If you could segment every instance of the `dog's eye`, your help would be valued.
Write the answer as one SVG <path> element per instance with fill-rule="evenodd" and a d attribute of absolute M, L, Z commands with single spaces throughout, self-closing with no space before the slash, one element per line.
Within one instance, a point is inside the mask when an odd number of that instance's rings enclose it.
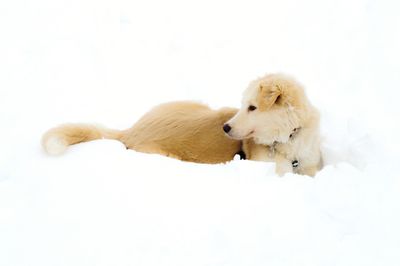
<path fill-rule="evenodd" d="M 257 109 L 258 108 L 253 105 L 251 105 L 248 107 L 248 111 L 253 111 Z"/>

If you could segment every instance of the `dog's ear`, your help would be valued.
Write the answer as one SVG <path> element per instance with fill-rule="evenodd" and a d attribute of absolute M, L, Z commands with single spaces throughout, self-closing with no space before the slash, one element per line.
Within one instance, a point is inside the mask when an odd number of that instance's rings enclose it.
<path fill-rule="evenodd" d="M 282 90 L 279 85 L 275 84 L 260 84 L 259 87 L 259 97 L 258 101 L 261 108 L 265 110 L 270 108 L 275 104 L 280 104 L 282 101 Z"/>

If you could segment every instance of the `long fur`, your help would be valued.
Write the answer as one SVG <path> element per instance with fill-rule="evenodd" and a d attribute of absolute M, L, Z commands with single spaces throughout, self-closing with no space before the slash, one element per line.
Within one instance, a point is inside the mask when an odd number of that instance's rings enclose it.
<path fill-rule="evenodd" d="M 242 106 L 238 113 L 227 123 L 231 129 L 228 134 L 231 138 L 243 140 L 243 150 L 246 154 L 247 158 L 251 160 L 270 161 L 276 161 L 276 172 L 280 175 L 291 172 L 313 176 L 320 169 L 322 162 L 320 151 L 319 116 L 319 112 L 311 104 L 306 96 L 303 88 L 297 81 L 290 77 L 282 74 L 269 74 L 250 83 L 243 95 Z M 291 163 L 298 160 L 299 166 L 294 168 Z M 248 106 L 253 106 L 256 110 L 251 110 Z"/>
<path fill-rule="evenodd" d="M 223 108 L 219 110 L 212 110 L 207 106 L 199 103 L 183 101 L 162 104 L 154 108 L 147 113 L 136 123 L 130 128 L 126 130 L 113 130 L 93 125 L 81 124 L 65 124 L 50 130 L 44 134 L 42 141 L 44 149 L 50 154 L 54 155 L 63 153 L 69 145 L 104 138 L 119 140 L 128 148 L 141 152 L 150 153 L 155 153 L 186 161 L 201 163 L 222 163 L 232 160 L 236 153 L 240 151 L 241 147 L 241 141 L 228 138 L 222 131 L 222 127 L 224 123 L 235 115 L 238 109 L 233 108 Z"/>
<path fill-rule="evenodd" d="M 50 154 L 61 154 L 71 145 L 96 139 L 107 138 L 121 141 L 127 148 L 146 153 L 155 153 L 175 158 L 180 160 L 201 163 L 222 163 L 232 160 L 235 155 L 243 149 L 247 159 L 261 161 L 276 161 L 276 172 L 280 175 L 291 172 L 313 176 L 321 168 L 322 162 L 320 151 L 319 120 L 319 113 L 311 104 L 305 94 L 302 86 L 292 78 L 281 74 L 270 74 L 251 82 L 243 95 L 242 106 L 240 110 L 233 108 L 223 108 L 219 110 L 212 110 L 208 106 L 194 102 L 185 101 L 162 104 L 152 109 L 130 128 L 125 130 L 114 130 L 94 125 L 80 124 L 65 124 L 49 130 L 43 137 L 42 142 L 44 149 Z M 222 129 L 226 120 L 230 127 L 229 138 L 224 134 Z M 294 169 L 291 163 L 295 160 L 299 161 L 299 166 Z M 294 129 L 299 129 L 292 138 L 290 137 Z M 253 106 L 257 108 L 251 111 L 248 107 Z"/>

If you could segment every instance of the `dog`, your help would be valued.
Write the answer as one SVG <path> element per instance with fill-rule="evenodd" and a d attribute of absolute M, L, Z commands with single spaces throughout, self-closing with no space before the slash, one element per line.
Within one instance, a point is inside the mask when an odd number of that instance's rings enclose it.
<path fill-rule="evenodd" d="M 312 106 L 307 97 L 302 86 L 293 78 L 283 74 L 268 74 L 251 82 L 243 94 L 241 110 L 222 127 L 224 131 L 231 139 L 242 140 L 242 149 L 247 159 L 261 161 L 276 161 L 276 173 L 281 176 L 287 173 L 295 173 L 312 176 L 322 167 L 322 161 L 320 149 L 319 116 L 318 110 Z"/>
<path fill-rule="evenodd" d="M 301 85 L 291 77 L 281 74 L 269 74 L 252 82 L 244 92 L 241 109 L 225 107 L 218 110 L 213 110 L 202 104 L 188 101 L 174 102 L 162 104 L 149 111 L 130 128 L 126 130 L 115 130 L 95 125 L 85 124 L 66 124 L 53 128 L 46 132 L 42 138 L 42 144 L 46 152 L 53 155 L 62 154 L 70 145 L 103 138 L 119 140 L 128 148 L 139 152 L 160 154 L 184 161 L 215 164 L 231 161 L 238 153 L 242 159 L 277 162 L 276 172 L 280 175 L 291 172 L 313 176 L 322 167 L 322 161 L 320 153 L 319 118 L 319 113 L 309 102 Z"/>
<path fill-rule="evenodd" d="M 207 106 L 199 103 L 186 101 L 161 104 L 149 111 L 130 128 L 126 130 L 115 130 L 88 124 L 65 124 L 54 128 L 45 133 L 42 139 L 42 144 L 47 154 L 56 155 L 63 153 L 70 145 L 103 138 L 119 140 L 128 148 L 139 152 L 159 154 L 184 161 L 214 164 L 227 162 L 232 160 L 237 153 L 241 154 L 241 141 L 229 138 L 224 133 L 222 129 L 224 123 L 235 115 L 239 109 L 233 108 L 222 108 L 218 110 L 212 110 Z"/>

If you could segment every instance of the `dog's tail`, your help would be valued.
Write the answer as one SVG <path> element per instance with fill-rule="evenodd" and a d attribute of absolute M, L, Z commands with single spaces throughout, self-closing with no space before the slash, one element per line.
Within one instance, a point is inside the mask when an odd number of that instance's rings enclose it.
<path fill-rule="evenodd" d="M 122 131 L 109 129 L 96 125 L 82 124 L 64 124 L 57 127 L 53 128 L 49 130 L 43 135 L 42 140 L 42 145 L 45 151 L 49 154 L 53 155 L 57 155 L 62 154 L 66 150 L 68 146 L 79 143 L 103 138 L 120 140 L 122 135 Z"/>

